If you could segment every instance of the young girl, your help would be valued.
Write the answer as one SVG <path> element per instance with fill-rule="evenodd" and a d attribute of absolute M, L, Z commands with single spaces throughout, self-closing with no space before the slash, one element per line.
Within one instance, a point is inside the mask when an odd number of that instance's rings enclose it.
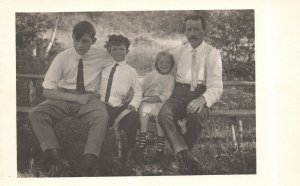
<path fill-rule="evenodd" d="M 143 97 L 144 97 L 139 109 L 140 120 L 139 141 L 137 152 L 138 160 L 142 161 L 144 154 L 146 142 L 146 135 L 148 126 L 149 116 L 157 116 L 161 108 L 163 103 L 170 97 L 173 90 L 175 81 L 174 76 L 170 73 L 175 62 L 171 54 L 167 52 L 159 52 L 156 57 L 155 66 L 156 70 L 147 74 L 144 79 L 141 86 L 143 93 Z M 159 161 L 163 160 L 164 151 L 165 143 L 165 139 L 164 132 L 160 126 L 156 121 L 157 125 L 157 131 L 158 135 L 157 140 L 157 154 Z"/>

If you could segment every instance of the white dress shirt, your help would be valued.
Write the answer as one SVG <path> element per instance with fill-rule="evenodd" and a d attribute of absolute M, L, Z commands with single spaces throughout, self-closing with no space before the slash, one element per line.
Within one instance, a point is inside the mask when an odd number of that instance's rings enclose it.
<path fill-rule="evenodd" d="M 82 56 L 77 54 L 74 47 L 65 50 L 58 54 L 53 61 L 46 74 L 42 86 L 46 89 L 53 89 L 62 88 L 75 90 L 76 88 L 77 77 L 78 65 L 80 58 L 83 62 L 84 83 L 86 91 L 95 92 L 100 88 L 98 88 L 101 70 L 105 67 L 113 63 L 113 59 L 105 50 L 94 47 L 91 47 L 87 53 Z"/>
<path fill-rule="evenodd" d="M 141 87 L 138 81 L 138 75 L 135 69 L 127 64 L 126 61 L 118 62 L 119 65 L 116 68 L 116 70 L 113 77 L 110 95 L 108 102 L 111 106 L 115 107 L 119 107 L 123 105 L 123 99 L 127 98 L 128 93 L 130 90 L 131 87 L 134 91 L 134 95 L 132 100 L 129 104 L 133 106 L 137 109 L 139 108 L 140 103 L 142 99 L 142 94 Z M 115 64 L 117 62 L 115 62 L 102 70 L 102 75 L 100 89 L 101 100 L 105 102 L 105 98 L 108 81 L 111 70 Z"/>
<path fill-rule="evenodd" d="M 216 49 L 203 41 L 196 49 L 195 47 L 196 53 L 196 61 L 200 67 L 198 77 L 198 84 L 202 84 L 206 85 L 207 89 L 203 95 L 206 100 L 209 107 L 214 103 L 218 101 L 223 91 L 222 76 L 222 64 L 220 52 Z M 186 43 L 175 48 L 174 50 L 170 51 L 173 54 L 176 66 L 175 69 L 176 81 L 180 83 L 191 84 L 191 77 L 192 51 L 193 49 L 189 43 Z"/>

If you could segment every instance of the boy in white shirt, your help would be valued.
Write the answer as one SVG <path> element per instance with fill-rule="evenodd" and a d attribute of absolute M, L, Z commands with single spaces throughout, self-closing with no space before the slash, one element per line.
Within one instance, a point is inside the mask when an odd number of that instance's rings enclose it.
<path fill-rule="evenodd" d="M 128 54 L 130 42 L 127 38 L 121 35 L 109 35 L 105 47 L 114 60 L 115 60 L 113 64 L 103 69 L 101 82 L 100 89 L 101 100 L 106 103 L 107 109 L 109 116 L 109 126 L 113 125 L 115 120 L 120 113 L 126 109 L 129 109 L 131 112 L 122 118 L 119 122 L 119 128 L 126 132 L 127 140 L 127 148 L 125 148 L 122 154 L 122 157 L 125 163 L 127 162 L 132 154 L 135 143 L 137 130 L 139 126 L 138 119 L 138 115 L 137 111 L 139 107 L 140 103 L 142 99 L 142 93 L 140 85 L 138 81 L 138 75 L 135 69 L 127 64 L 126 59 L 126 55 Z M 123 102 L 128 96 L 130 89 L 134 91 L 132 100 L 128 103 Z"/>

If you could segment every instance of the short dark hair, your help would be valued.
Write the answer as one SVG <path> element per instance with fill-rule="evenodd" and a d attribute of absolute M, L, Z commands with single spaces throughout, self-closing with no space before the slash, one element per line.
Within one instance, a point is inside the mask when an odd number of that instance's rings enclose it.
<path fill-rule="evenodd" d="M 85 34 L 87 34 L 93 39 L 95 39 L 96 31 L 94 27 L 90 22 L 86 21 L 82 21 L 78 23 L 73 27 L 73 37 L 78 40 L 79 39 Z"/>
<path fill-rule="evenodd" d="M 160 72 L 158 68 L 158 62 L 161 57 L 166 56 L 170 58 L 171 62 L 171 67 L 169 72 L 170 72 L 175 64 L 174 58 L 173 57 L 170 53 L 166 51 L 161 51 L 163 52 L 159 52 L 156 56 L 155 61 L 155 68 L 160 74 Z"/>
<path fill-rule="evenodd" d="M 109 35 L 107 36 L 108 40 L 106 42 L 104 47 L 109 51 L 111 47 L 111 45 L 119 45 L 124 44 L 128 52 L 129 50 L 130 42 L 128 38 L 122 35 L 118 35 L 112 34 L 114 35 Z"/>
<path fill-rule="evenodd" d="M 206 24 L 205 20 L 203 16 L 199 14 L 191 14 L 193 15 L 188 15 L 185 19 L 185 23 L 189 20 L 198 21 L 196 20 L 201 20 L 201 22 L 203 30 L 206 30 Z"/>

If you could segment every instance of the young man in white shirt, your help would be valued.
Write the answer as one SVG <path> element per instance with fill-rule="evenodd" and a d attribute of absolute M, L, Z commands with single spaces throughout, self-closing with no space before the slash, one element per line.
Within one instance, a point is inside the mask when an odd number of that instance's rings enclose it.
<path fill-rule="evenodd" d="M 203 123 L 208 117 L 211 111 L 209 107 L 218 100 L 221 95 L 223 90 L 222 79 L 222 65 L 220 52 L 203 40 L 205 31 L 205 23 L 203 17 L 199 15 L 190 15 L 185 20 L 185 34 L 188 40 L 188 42 L 175 48 L 172 52 L 175 62 L 175 71 L 176 83 L 171 97 L 162 108 L 158 116 L 158 120 L 164 131 L 173 151 L 179 158 L 183 160 L 184 164 L 189 170 L 189 174 L 200 174 L 200 163 L 193 155 L 191 151 L 201 131 Z M 187 131 L 185 134 L 181 134 L 176 128 L 177 121 L 182 119 L 187 117 Z"/>
<path fill-rule="evenodd" d="M 127 64 L 126 59 L 126 55 L 128 54 L 130 42 L 127 38 L 121 35 L 110 35 L 106 43 L 105 47 L 109 53 L 115 61 L 113 64 L 103 69 L 100 90 L 101 100 L 106 103 L 107 109 L 109 116 L 109 125 L 112 126 L 115 120 L 122 111 L 129 108 L 130 113 L 123 117 L 119 122 L 119 128 L 126 132 L 127 140 L 127 146 L 122 153 L 123 163 L 127 164 L 132 154 L 135 143 L 137 130 L 139 126 L 137 109 L 138 110 L 140 103 L 142 99 L 142 91 L 140 85 L 138 81 L 138 75 L 135 69 Z M 128 97 L 130 90 L 133 90 L 133 98 L 128 104 L 123 101 Z"/>
<path fill-rule="evenodd" d="M 59 171 L 64 168 L 59 153 L 60 146 L 56 138 L 54 129 L 51 127 L 57 120 L 70 115 L 74 115 L 79 118 L 80 122 L 89 126 L 88 136 L 85 148 L 81 174 L 87 176 L 91 175 L 93 167 L 100 154 L 101 148 L 107 128 L 108 122 L 108 116 L 105 104 L 99 98 L 101 97 L 97 93 L 100 73 L 103 68 L 111 64 L 113 60 L 105 50 L 92 47 L 96 40 L 95 34 L 96 34 L 95 28 L 88 21 L 83 21 L 76 24 L 73 28 L 72 38 L 74 47 L 67 49 L 56 56 L 46 74 L 42 85 L 44 89 L 44 96 L 48 99 L 32 109 L 29 114 L 29 120 L 34 133 L 38 140 L 42 149 L 50 159 L 50 163 L 57 167 L 53 176 L 59 176 Z"/>

